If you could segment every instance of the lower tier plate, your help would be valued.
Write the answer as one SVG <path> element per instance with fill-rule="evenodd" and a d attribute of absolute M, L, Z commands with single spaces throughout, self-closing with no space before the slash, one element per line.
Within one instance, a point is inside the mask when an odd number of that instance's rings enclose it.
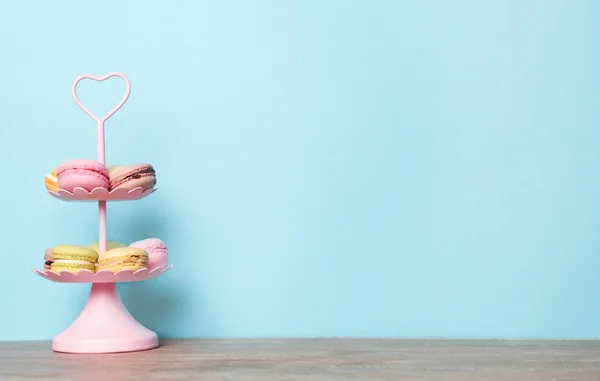
<path fill-rule="evenodd" d="M 145 269 L 138 270 L 134 272 L 130 270 L 122 270 L 115 273 L 109 270 L 102 270 L 95 273 L 88 270 L 81 270 L 76 274 L 64 270 L 59 273 L 49 270 L 38 269 L 32 271 L 42 277 L 55 282 L 64 283 L 107 283 L 130 282 L 138 282 L 152 279 L 171 269 L 174 265 L 169 265 L 164 267 L 151 270 Z"/>

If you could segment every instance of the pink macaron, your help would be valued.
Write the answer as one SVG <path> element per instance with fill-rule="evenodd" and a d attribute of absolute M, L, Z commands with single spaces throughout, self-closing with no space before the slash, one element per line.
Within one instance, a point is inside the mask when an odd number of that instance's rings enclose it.
<path fill-rule="evenodd" d="M 60 189 L 73 192 L 74 188 L 79 187 L 91 192 L 94 188 L 101 188 L 108 189 L 109 183 L 109 174 L 106 166 L 97 161 L 86 159 L 74 159 L 62 163 L 57 169 L 58 184 Z"/>
<path fill-rule="evenodd" d="M 167 266 L 168 262 L 168 250 L 166 244 L 161 240 L 157 238 L 150 238 L 142 240 L 130 244 L 130 248 L 131 247 L 139 248 L 145 250 L 148 254 L 147 268 L 150 270 L 157 268 L 161 268 Z"/>
<path fill-rule="evenodd" d="M 53 262 L 53 250 L 54 249 L 50 248 L 45 251 L 44 260 L 44 269 L 49 270 L 51 269 L 51 266 Z"/>

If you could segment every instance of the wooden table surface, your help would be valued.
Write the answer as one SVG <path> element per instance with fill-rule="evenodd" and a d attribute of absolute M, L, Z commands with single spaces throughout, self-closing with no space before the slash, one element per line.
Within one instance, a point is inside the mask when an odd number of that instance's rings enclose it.
<path fill-rule="evenodd" d="M 600 380 L 600 341 L 515 341 L 493 340 L 407 340 L 385 339 L 280 339 L 272 340 L 165 340 L 158 349 L 134 353 L 99 355 L 76 355 L 53 353 L 50 342 L 0 342 L 0 380 L 112 381 L 243 380 L 251 381 L 292 380 L 351 380 L 472 381 L 483 380 L 488 381 L 511 380 L 529 381 Z"/>

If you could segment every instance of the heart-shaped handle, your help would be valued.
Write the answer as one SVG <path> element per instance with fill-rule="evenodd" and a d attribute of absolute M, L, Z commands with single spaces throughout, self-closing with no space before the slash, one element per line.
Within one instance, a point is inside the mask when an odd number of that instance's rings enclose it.
<path fill-rule="evenodd" d="M 97 122 L 102 123 L 108 119 L 120 109 L 124 104 L 127 100 L 129 96 L 131 91 L 131 87 L 129 79 L 123 74 L 118 72 L 113 72 L 101 77 L 86 74 L 82 75 L 77 78 L 74 82 L 72 88 L 72 95 L 74 99 L 76 104 L 88 115 Z M 98 117 L 82 104 L 77 95 L 77 86 L 80 81 L 84 79 L 88 79 L 99 82 L 107 80 L 112 77 L 117 77 L 121 78 L 125 82 L 126 86 L 125 94 L 121 101 L 111 110 L 103 117 L 101 118 Z"/>

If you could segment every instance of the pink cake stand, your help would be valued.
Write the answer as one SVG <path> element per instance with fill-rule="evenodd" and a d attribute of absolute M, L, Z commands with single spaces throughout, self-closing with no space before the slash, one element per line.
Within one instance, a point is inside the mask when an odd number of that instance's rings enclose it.
<path fill-rule="evenodd" d="M 76 274 L 43 270 L 33 270 L 36 274 L 54 282 L 69 283 L 92 283 L 91 291 L 86 305 L 80 315 L 70 327 L 54 338 L 52 347 L 54 351 L 69 353 L 110 353 L 140 351 L 158 347 L 159 343 L 157 334 L 143 326 L 131 315 L 122 302 L 116 286 L 117 282 L 135 282 L 153 279 L 173 267 L 167 266 L 151 270 L 144 269 L 134 272 L 125 270 L 115 273 L 105 270 L 94 273 L 85 269 Z M 96 122 L 97 140 L 97 160 L 105 165 L 105 148 L 104 125 L 107 120 L 122 107 L 129 97 L 131 88 L 129 79 L 123 74 L 115 72 L 101 77 L 82 75 L 75 80 L 72 87 L 72 95 L 77 105 Z M 84 79 L 90 79 L 94 81 L 103 81 L 112 77 L 119 77 L 125 81 L 126 91 L 121 101 L 102 118 L 97 117 L 80 102 L 76 92 L 77 84 Z M 76 187 L 72 193 L 60 190 L 56 192 L 48 192 L 53 196 L 65 201 L 97 201 L 99 205 L 99 254 L 106 252 L 107 240 L 107 216 L 106 205 L 107 201 L 122 201 L 139 199 L 153 193 L 154 189 L 144 190 L 137 188 L 130 191 L 118 188 L 110 192 L 100 189 L 95 189 L 90 192 Z"/>

